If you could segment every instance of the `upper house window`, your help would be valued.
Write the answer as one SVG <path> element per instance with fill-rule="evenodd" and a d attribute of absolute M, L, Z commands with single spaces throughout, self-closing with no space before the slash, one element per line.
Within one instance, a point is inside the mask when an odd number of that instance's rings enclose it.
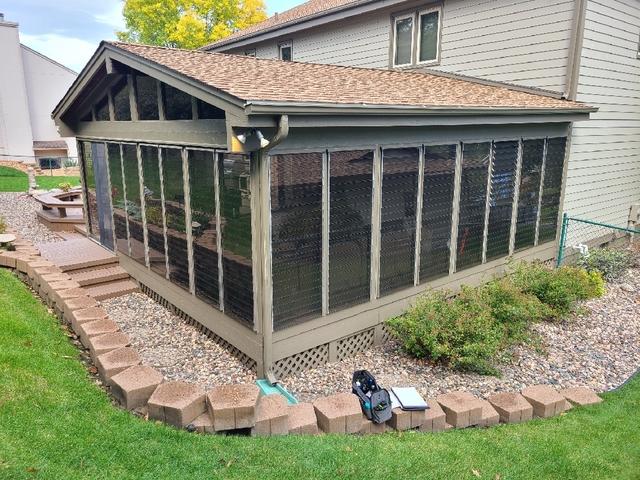
<path fill-rule="evenodd" d="M 427 64 L 434 64 L 439 61 L 440 49 L 440 37 L 441 7 L 436 7 L 396 16 L 393 23 L 394 28 L 393 35 L 393 66 L 406 66 Z"/>
<path fill-rule="evenodd" d="M 280 60 L 289 61 L 293 61 L 292 42 L 288 41 L 290 42 L 286 42 L 280 43 L 278 46 L 279 54 L 279 58 Z"/>

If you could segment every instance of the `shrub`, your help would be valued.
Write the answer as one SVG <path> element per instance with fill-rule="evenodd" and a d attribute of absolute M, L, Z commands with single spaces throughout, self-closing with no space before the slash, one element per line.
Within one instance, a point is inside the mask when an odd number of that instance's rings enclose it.
<path fill-rule="evenodd" d="M 583 268 L 567 266 L 553 269 L 538 262 L 529 263 L 525 262 L 518 262 L 513 268 L 511 278 L 515 286 L 524 293 L 534 295 L 543 303 L 548 306 L 549 319 L 562 319 L 572 312 L 576 301 L 601 296 L 604 292 L 604 280 L 601 274 L 596 271 L 588 272 Z"/>
<path fill-rule="evenodd" d="M 68 182 L 58 183 L 58 188 L 62 190 L 64 192 L 69 192 L 73 187 L 71 183 Z"/>
<path fill-rule="evenodd" d="M 484 303 L 469 289 L 464 288 L 462 294 L 448 299 L 448 292 L 440 291 L 431 291 L 423 296 L 403 315 L 389 320 L 387 324 L 394 335 L 399 338 L 405 351 L 418 358 L 426 358 L 447 363 L 453 368 L 481 373 L 496 373 L 491 361 L 495 358 L 502 340 L 502 329 L 492 317 L 490 308 Z"/>
<path fill-rule="evenodd" d="M 631 251 L 605 248 L 597 248 L 589 251 L 589 256 L 582 256 L 578 262 L 578 265 L 590 272 L 596 271 L 601 273 L 605 280 L 609 281 L 613 281 L 619 278 L 630 268 L 634 265 L 634 257 Z"/>
<path fill-rule="evenodd" d="M 7 226 L 5 221 L 3 217 L 0 217 L 0 234 L 2 234 L 6 233 L 6 230 Z"/>

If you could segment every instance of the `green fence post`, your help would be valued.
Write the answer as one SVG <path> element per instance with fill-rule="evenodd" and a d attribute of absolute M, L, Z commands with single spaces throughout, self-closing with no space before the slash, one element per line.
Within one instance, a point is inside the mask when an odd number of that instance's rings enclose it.
<path fill-rule="evenodd" d="M 564 250 L 566 239 L 567 229 L 569 218 L 567 213 L 564 213 L 563 215 L 561 231 L 557 256 L 556 267 L 560 266 L 562 262 L 564 254 Z"/>

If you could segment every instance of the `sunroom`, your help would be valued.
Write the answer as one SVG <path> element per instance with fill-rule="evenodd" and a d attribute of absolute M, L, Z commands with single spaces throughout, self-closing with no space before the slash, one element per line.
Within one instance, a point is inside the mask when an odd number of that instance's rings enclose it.
<path fill-rule="evenodd" d="M 205 327 L 260 374 L 278 376 L 349 356 L 385 339 L 384 320 L 403 311 L 425 288 L 453 288 L 476 282 L 501 271 L 509 257 L 547 259 L 554 258 L 572 122 L 588 119 L 593 108 L 542 92 L 439 74 L 401 72 L 285 62 L 230 55 L 104 42 L 53 113 L 62 133 L 79 138 L 88 236 L 119 255 L 121 264 L 148 292 Z"/>

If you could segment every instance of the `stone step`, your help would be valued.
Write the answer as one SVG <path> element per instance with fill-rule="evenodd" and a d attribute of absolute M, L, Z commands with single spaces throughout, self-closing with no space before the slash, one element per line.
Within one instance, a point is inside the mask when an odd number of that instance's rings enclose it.
<path fill-rule="evenodd" d="M 118 257 L 110 251 L 93 241 L 86 238 L 80 238 L 61 242 L 45 243 L 39 245 L 40 252 L 43 258 L 57 265 L 62 271 L 66 272 L 93 267 L 119 264 Z"/>
<path fill-rule="evenodd" d="M 129 278 L 129 274 L 124 269 L 118 265 L 104 267 L 83 269 L 69 272 L 72 279 L 84 287 L 107 283 L 119 280 L 125 280 Z"/>
<path fill-rule="evenodd" d="M 139 291 L 139 288 L 137 284 L 131 280 L 118 280 L 112 282 L 89 286 L 86 289 L 88 295 L 99 301 L 100 301 L 116 297 Z"/>

